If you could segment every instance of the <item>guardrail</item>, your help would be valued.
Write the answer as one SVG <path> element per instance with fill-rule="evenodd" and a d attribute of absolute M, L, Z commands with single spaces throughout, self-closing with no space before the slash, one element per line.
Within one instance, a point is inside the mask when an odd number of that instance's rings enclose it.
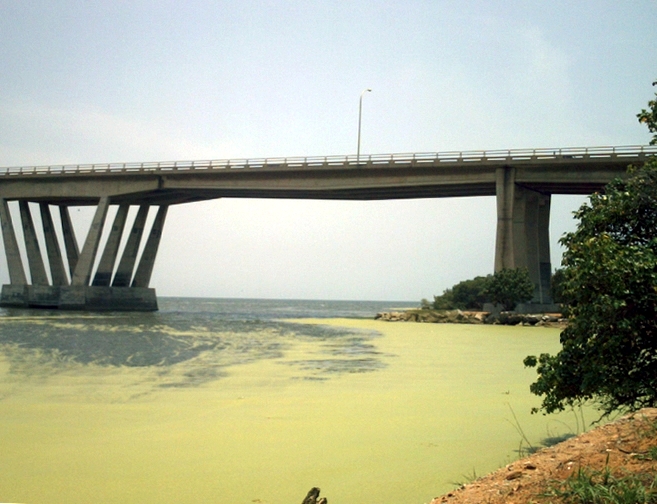
<path fill-rule="evenodd" d="M 580 147 L 469 151 L 449 151 L 445 152 L 362 155 L 357 159 L 356 155 L 339 156 L 293 157 L 182 161 L 112 163 L 98 164 L 78 164 L 27 166 L 0 168 L 0 176 L 37 175 L 131 173 L 159 173 L 175 171 L 242 169 L 348 167 L 409 164 L 411 165 L 486 162 L 529 161 L 565 159 L 614 159 L 618 158 L 641 159 L 647 156 L 657 155 L 657 146 L 622 146 L 618 147 Z"/>

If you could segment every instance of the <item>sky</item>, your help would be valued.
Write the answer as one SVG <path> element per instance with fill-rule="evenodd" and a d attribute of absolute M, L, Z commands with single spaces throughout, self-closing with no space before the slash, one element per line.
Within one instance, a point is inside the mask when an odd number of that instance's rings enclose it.
<path fill-rule="evenodd" d="M 356 154 L 360 92 L 372 88 L 363 96 L 361 154 L 581 146 L 647 145 L 651 135 L 635 118 L 655 92 L 650 83 L 657 79 L 657 4 L 654 0 L 502 1 L 481 0 L 327 1 L 290 0 L 188 1 L 0 1 L 0 166 Z M 170 207 L 151 284 L 159 295 L 174 296 L 418 301 L 439 294 L 459 281 L 493 272 L 496 218 L 494 197 L 359 202 L 294 200 L 222 199 Z M 550 231 L 553 269 L 560 265 L 559 237 L 576 226 L 571 214 L 586 198 L 578 196 L 553 196 Z M 79 242 L 83 240 L 90 209 L 74 211 Z M 4 251 L 0 249 L 0 282 L 8 283 Z"/>

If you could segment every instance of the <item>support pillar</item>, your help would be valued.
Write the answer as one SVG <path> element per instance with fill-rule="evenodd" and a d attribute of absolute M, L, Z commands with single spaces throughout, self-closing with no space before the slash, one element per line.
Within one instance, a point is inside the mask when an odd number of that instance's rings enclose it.
<path fill-rule="evenodd" d="M 94 286 L 109 286 L 119 247 L 129 209 L 129 205 L 120 205 L 116 214 L 112 228 L 92 284 Z"/>
<path fill-rule="evenodd" d="M 7 201 L 4 199 L 0 199 L 0 220 L 7 263 L 11 285 L 27 285 L 27 281 L 13 225 L 12 220 Z"/>
<path fill-rule="evenodd" d="M 31 284 L 35 286 L 45 286 L 49 285 L 40 248 L 28 202 L 24 200 L 19 200 L 19 206 L 25 243 L 31 279 Z"/>
<path fill-rule="evenodd" d="M 495 270 L 496 272 L 506 268 L 514 268 L 513 251 L 513 232 L 512 228 L 514 200 L 515 180 L 515 168 L 507 167 L 501 167 L 496 169 L 497 221 L 497 227 L 495 257 Z"/>
<path fill-rule="evenodd" d="M 55 231 L 52 216 L 48 203 L 40 203 L 40 211 L 48 258 L 53 286 L 59 286 L 68 285 L 68 279 L 66 273 L 58 240 Z"/>
<path fill-rule="evenodd" d="M 112 283 L 112 287 L 129 287 L 131 281 L 138 252 L 149 209 L 149 205 L 141 205 L 136 217 L 129 237 L 123 252 L 123 254 Z"/>
<path fill-rule="evenodd" d="M 552 303 L 550 288 L 551 269 L 550 258 L 549 231 L 550 195 L 540 193 L 515 185 L 515 168 L 501 167 L 496 172 L 497 206 L 498 217 L 496 242 L 495 271 L 507 268 L 526 268 L 535 287 L 533 303 L 548 305 Z"/>
<path fill-rule="evenodd" d="M 79 253 L 68 210 L 64 205 L 60 207 L 64 244 L 72 274 L 69 286 L 59 241 L 55 231 L 51 212 L 48 203 L 40 204 L 41 217 L 53 284 L 49 285 L 30 210 L 27 201 L 18 201 L 33 284 L 28 285 L 7 202 L 0 197 L 0 220 L 10 276 L 11 284 L 3 285 L 0 297 L 0 305 L 13 307 L 103 311 L 154 311 L 158 309 L 155 290 L 148 287 L 167 211 L 167 206 L 160 207 L 152 227 L 132 286 L 129 285 L 149 209 L 148 205 L 142 205 L 137 215 L 119 270 L 125 273 L 125 285 L 109 286 L 111 277 L 129 210 L 129 205 L 119 206 L 92 285 L 89 284 L 98 252 L 110 201 L 109 197 L 102 197 L 99 202 L 81 252 Z"/>
<path fill-rule="evenodd" d="M 63 237 L 65 245 L 66 253 L 69 266 L 69 271 L 72 279 L 79 257 L 79 250 L 73 227 L 71 222 L 69 210 L 67 206 L 59 206 L 62 229 Z"/>
<path fill-rule="evenodd" d="M 88 286 L 101 237 L 104 224 L 109 204 L 109 197 L 101 197 L 91 225 L 73 275 L 71 285 L 76 286 Z"/>
<path fill-rule="evenodd" d="M 160 206 L 154 221 L 145 247 L 142 254 L 134 279 L 132 283 L 132 287 L 138 287 L 147 288 L 149 284 L 162 233 L 163 228 L 168 208 L 167 205 Z"/>

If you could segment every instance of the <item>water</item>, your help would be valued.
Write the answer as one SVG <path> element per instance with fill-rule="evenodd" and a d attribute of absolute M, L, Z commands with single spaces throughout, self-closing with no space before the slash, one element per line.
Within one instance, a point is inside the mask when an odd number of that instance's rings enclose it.
<path fill-rule="evenodd" d="M 0 311 L 0 469 L 0 501 L 43 503 L 48 502 L 180 502 L 283 503 L 300 501 L 311 486 L 320 486 L 332 502 L 426 502 L 470 473 L 491 470 L 515 457 L 521 440 L 518 426 L 531 441 L 579 428 L 573 416 L 549 417 L 529 416 L 529 409 L 538 402 L 526 390 L 534 375 L 520 364 L 526 354 L 558 350 L 558 331 L 546 329 L 387 323 L 371 320 L 376 312 L 414 304 L 402 303 L 161 298 L 159 312 L 146 314 L 52 312 L 9 310 Z"/>

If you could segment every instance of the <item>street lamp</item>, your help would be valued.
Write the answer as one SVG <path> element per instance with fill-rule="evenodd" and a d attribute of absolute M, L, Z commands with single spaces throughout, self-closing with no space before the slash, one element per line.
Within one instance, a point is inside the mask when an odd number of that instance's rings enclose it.
<path fill-rule="evenodd" d="M 358 127 L 358 131 L 357 154 L 357 166 L 359 166 L 360 152 L 361 129 L 362 107 L 363 96 L 366 92 L 370 92 L 373 90 L 369 88 L 363 90 L 360 96 L 359 105 Z"/>

